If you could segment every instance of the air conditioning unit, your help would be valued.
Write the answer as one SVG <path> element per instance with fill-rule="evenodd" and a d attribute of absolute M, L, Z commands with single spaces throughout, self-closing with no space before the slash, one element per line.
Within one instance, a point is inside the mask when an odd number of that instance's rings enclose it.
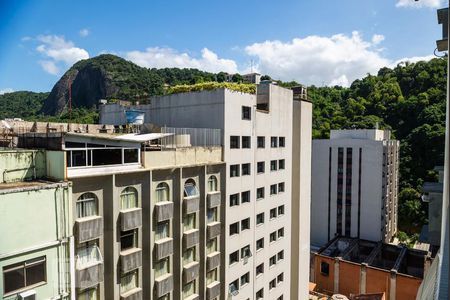
<path fill-rule="evenodd" d="M 36 291 L 32 290 L 30 290 L 19 294 L 19 300 L 36 300 Z"/>

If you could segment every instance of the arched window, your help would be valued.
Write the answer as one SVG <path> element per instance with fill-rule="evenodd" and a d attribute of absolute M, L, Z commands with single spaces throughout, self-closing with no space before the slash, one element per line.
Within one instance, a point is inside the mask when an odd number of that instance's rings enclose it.
<path fill-rule="evenodd" d="M 169 186 L 166 182 L 162 182 L 158 184 L 156 188 L 156 202 L 169 201 L 170 201 L 169 194 Z"/>
<path fill-rule="evenodd" d="M 197 189 L 195 181 L 193 179 L 189 179 L 187 180 L 186 180 L 184 188 L 184 195 L 185 197 L 196 196 L 199 194 L 198 189 Z"/>
<path fill-rule="evenodd" d="M 98 200 L 95 194 L 90 192 L 88 192 L 83 194 L 78 198 L 76 202 L 77 218 L 83 218 L 85 217 L 94 216 L 98 214 L 97 210 Z"/>
<path fill-rule="evenodd" d="M 127 187 L 121 192 L 120 199 L 120 207 L 123 211 L 125 209 L 136 208 L 138 205 L 137 197 L 138 193 L 137 190 L 133 187 Z"/>
<path fill-rule="evenodd" d="M 208 192 L 213 192 L 218 190 L 218 184 L 217 177 L 213 175 L 211 175 L 208 179 Z"/>

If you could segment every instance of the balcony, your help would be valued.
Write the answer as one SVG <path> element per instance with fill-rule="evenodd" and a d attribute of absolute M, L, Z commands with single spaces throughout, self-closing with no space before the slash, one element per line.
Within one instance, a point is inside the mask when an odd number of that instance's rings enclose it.
<path fill-rule="evenodd" d="M 166 238 L 155 241 L 155 257 L 157 260 L 161 260 L 161 259 L 173 254 L 173 239 L 168 237 L 169 238 Z"/>
<path fill-rule="evenodd" d="M 198 262 L 195 261 L 188 264 L 183 267 L 183 283 L 185 284 L 192 281 L 197 278 L 199 274 L 199 270 L 200 266 L 199 262 Z"/>
<path fill-rule="evenodd" d="M 154 212 L 156 221 L 159 222 L 167 220 L 173 218 L 174 204 L 173 202 L 165 201 L 161 202 L 159 202 L 155 204 L 155 208 Z"/>
<path fill-rule="evenodd" d="M 99 249 L 96 245 L 91 247 L 83 249 L 77 252 L 76 259 L 76 267 L 75 281 L 76 287 L 81 290 L 89 288 L 97 285 L 103 281 L 103 260 Z"/>
<path fill-rule="evenodd" d="M 170 274 L 165 274 L 155 279 L 155 289 L 156 297 L 159 298 L 169 293 L 173 290 L 173 275 L 169 273 Z"/>
<path fill-rule="evenodd" d="M 207 239 L 211 239 L 220 235 L 221 231 L 221 223 L 219 222 L 214 222 L 207 224 Z"/>
<path fill-rule="evenodd" d="M 142 226 L 142 209 L 140 208 L 131 208 L 133 209 L 129 209 L 120 211 L 120 219 L 121 229 L 122 231 L 126 231 L 134 229 Z"/>
<path fill-rule="evenodd" d="M 216 299 L 214 298 L 219 297 L 220 293 L 220 282 L 216 281 L 215 281 L 206 286 L 206 299 L 209 300 Z"/>
<path fill-rule="evenodd" d="M 120 252 L 120 259 L 121 269 L 122 273 L 126 273 L 133 270 L 138 268 L 141 267 L 142 263 L 142 249 L 138 248 L 133 248 Z"/>
<path fill-rule="evenodd" d="M 101 216 L 92 216 L 90 217 L 82 218 L 75 220 L 75 233 L 78 243 L 81 243 L 96 239 L 103 235 L 103 221 Z"/>
<path fill-rule="evenodd" d="M 213 192 L 209 192 L 207 195 L 207 204 L 208 208 L 212 208 L 220 206 L 221 202 L 221 195 L 220 191 L 217 191 Z"/>
<path fill-rule="evenodd" d="M 185 197 L 183 198 L 184 208 L 185 215 L 186 214 L 190 214 L 199 211 L 200 197 L 199 195 L 195 195 L 197 196 L 193 196 Z"/>
<path fill-rule="evenodd" d="M 190 229 L 192 230 L 185 231 L 183 234 L 183 239 L 184 249 L 187 249 L 192 247 L 198 244 L 199 242 L 199 230 L 197 229 Z"/>
<path fill-rule="evenodd" d="M 207 259 L 206 263 L 207 271 L 210 271 L 220 266 L 220 252 L 217 251 L 207 255 Z"/>
<path fill-rule="evenodd" d="M 142 288 L 135 288 L 133 289 L 120 295 L 120 299 L 123 300 L 142 300 L 143 298 Z"/>

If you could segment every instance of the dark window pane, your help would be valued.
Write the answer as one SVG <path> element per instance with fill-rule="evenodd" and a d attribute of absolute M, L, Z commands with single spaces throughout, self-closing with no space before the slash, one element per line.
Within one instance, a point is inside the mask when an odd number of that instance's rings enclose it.
<path fill-rule="evenodd" d="M 124 162 L 127 163 L 137 163 L 138 161 L 138 149 L 124 149 Z"/>
<path fill-rule="evenodd" d="M 31 266 L 26 267 L 26 281 L 27 286 L 46 281 L 45 274 L 45 261 L 42 262 Z"/>
<path fill-rule="evenodd" d="M 24 276 L 24 272 L 22 268 L 16 270 L 10 271 L 4 273 L 4 293 L 8 293 L 22 288 L 25 287 Z"/>
<path fill-rule="evenodd" d="M 85 143 L 73 142 L 65 142 L 65 148 L 84 148 L 86 147 Z"/>
<path fill-rule="evenodd" d="M 122 164 L 122 150 L 120 149 L 95 149 L 97 150 L 92 150 L 93 152 L 93 165 L 96 166 L 103 165 L 107 165 Z"/>
<path fill-rule="evenodd" d="M 86 151 L 84 150 L 74 150 L 76 151 L 72 151 L 72 165 L 73 167 L 82 166 L 86 166 Z"/>
<path fill-rule="evenodd" d="M 134 230 L 129 231 L 121 232 L 121 239 L 120 237 L 121 245 L 121 249 L 122 251 L 128 249 L 129 249 L 134 247 Z"/>

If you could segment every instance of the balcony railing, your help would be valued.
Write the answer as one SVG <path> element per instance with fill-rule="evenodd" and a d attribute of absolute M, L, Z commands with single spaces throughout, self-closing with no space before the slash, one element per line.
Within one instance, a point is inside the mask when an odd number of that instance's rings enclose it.
<path fill-rule="evenodd" d="M 183 267 L 183 280 L 184 284 L 185 284 L 192 281 L 198 277 L 199 273 L 200 266 L 199 262 L 193 261 L 195 262 L 192 262 Z"/>
<path fill-rule="evenodd" d="M 155 204 L 155 218 L 157 222 L 168 220 L 172 218 L 173 218 L 174 204 L 173 202 L 165 201 L 161 202 L 159 202 Z"/>
<path fill-rule="evenodd" d="M 133 209 L 129 209 L 120 211 L 120 217 L 121 229 L 122 231 L 126 231 L 134 229 L 142 226 L 142 209 L 140 208 L 131 208 Z"/>
<path fill-rule="evenodd" d="M 167 238 L 166 238 L 155 241 L 155 257 L 158 261 L 159 260 L 173 254 L 173 239 L 169 237 Z"/>
<path fill-rule="evenodd" d="M 199 230 L 197 229 L 190 229 L 192 230 L 185 231 L 183 234 L 183 238 L 184 248 L 187 249 L 192 247 L 198 244 L 199 242 Z"/>
<path fill-rule="evenodd" d="M 75 233 L 78 243 L 81 243 L 92 240 L 97 239 L 103 234 L 103 220 L 101 216 L 92 216 L 90 217 L 81 218 L 75 220 Z"/>
<path fill-rule="evenodd" d="M 80 289 L 84 289 L 92 287 L 97 285 L 103 281 L 103 259 L 100 252 L 99 248 L 96 246 L 91 246 L 91 247 L 79 250 L 76 256 L 76 287 Z"/>
<path fill-rule="evenodd" d="M 169 273 L 170 274 L 165 274 L 155 279 L 155 289 L 156 297 L 158 298 L 163 296 L 169 293 L 173 290 L 173 275 Z"/>
<path fill-rule="evenodd" d="M 219 235 L 220 235 L 221 231 L 221 223 L 219 222 L 214 222 L 207 224 L 207 238 L 210 239 L 211 239 Z"/>
<path fill-rule="evenodd" d="M 207 202 L 208 208 L 212 208 L 220 206 L 221 202 L 221 195 L 220 191 L 217 191 L 213 192 L 209 192 L 207 195 Z"/>
<path fill-rule="evenodd" d="M 211 300 L 214 299 L 220 295 L 220 283 L 219 281 L 215 281 L 206 286 L 206 298 L 207 300 Z"/>
<path fill-rule="evenodd" d="M 120 299 L 123 300 L 142 300 L 143 298 L 143 293 L 141 288 L 135 288 L 125 293 L 120 295 Z"/>
<path fill-rule="evenodd" d="M 200 197 L 199 195 L 195 195 L 197 196 L 192 196 L 184 197 L 183 201 L 184 205 L 184 210 L 185 214 L 190 214 L 199 211 Z"/>
<path fill-rule="evenodd" d="M 207 259 L 206 263 L 207 271 L 210 271 L 220 266 L 220 252 L 216 251 L 207 255 Z"/>
<path fill-rule="evenodd" d="M 142 266 L 142 250 L 139 248 L 133 248 L 120 252 L 120 259 L 121 269 L 122 273 L 126 273 Z"/>

